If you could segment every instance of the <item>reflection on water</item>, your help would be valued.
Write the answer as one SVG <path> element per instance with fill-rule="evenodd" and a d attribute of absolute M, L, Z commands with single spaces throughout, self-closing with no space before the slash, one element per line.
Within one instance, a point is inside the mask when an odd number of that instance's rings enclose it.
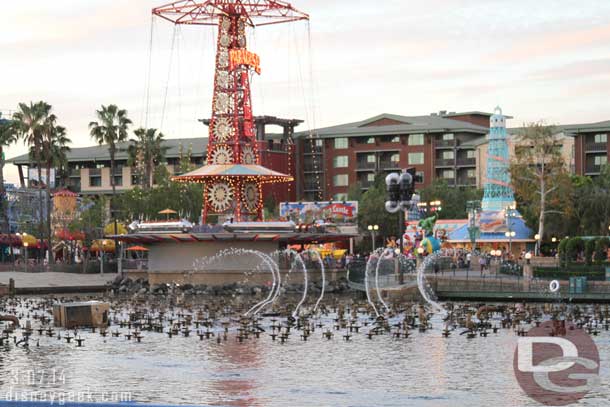
<path fill-rule="evenodd" d="M 365 327 L 348 342 L 342 339 L 342 332 L 336 331 L 332 340 L 323 339 L 322 332 L 328 328 L 333 329 L 333 314 L 322 320 L 325 328 L 317 328 L 306 341 L 300 340 L 298 332 L 293 333 L 287 343 L 272 340 L 268 334 L 270 321 L 263 322 L 267 330 L 260 338 L 238 343 L 235 330 L 228 333 L 228 339 L 219 344 L 214 338 L 201 340 L 196 335 L 168 338 L 167 334 L 144 332 L 142 344 L 122 337 L 103 337 L 98 333 L 80 331 L 86 346 L 79 348 L 62 340 L 33 333 L 30 350 L 14 346 L 0 347 L 0 399 L 21 392 L 39 391 L 53 394 L 71 392 L 89 392 L 95 395 L 130 394 L 132 399 L 141 402 L 242 406 L 456 406 L 460 405 L 533 406 L 537 404 L 522 393 L 513 375 L 512 359 L 517 337 L 509 329 L 483 338 L 467 339 L 456 332 L 448 338 L 441 337 L 442 322 L 437 315 L 432 321 L 434 328 L 424 333 L 413 331 L 409 339 L 396 339 L 384 334 L 368 340 Z M 602 383 L 600 388 L 581 401 L 581 405 L 604 405 L 610 396 L 607 364 L 610 353 L 610 335 L 604 330 L 596 339 L 602 361 Z M 117 328 L 127 334 L 128 328 Z"/>

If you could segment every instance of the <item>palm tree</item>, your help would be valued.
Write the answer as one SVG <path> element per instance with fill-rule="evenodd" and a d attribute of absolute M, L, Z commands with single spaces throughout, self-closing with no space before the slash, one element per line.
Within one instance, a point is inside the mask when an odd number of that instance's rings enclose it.
<path fill-rule="evenodd" d="M 16 142 L 17 138 L 12 122 L 0 119 L 0 202 L 2 214 L 2 225 L 1 229 L 3 233 L 9 233 L 10 231 L 8 215 L 8 200 L 4 198 L 6 193 L 4 186 L 4 176 L 3 171 L 5 164 L 5 157 L 4 148 L 7 147 Z"/>
<path fill-rule="evenodd" d="M 139 128 L 133 132 L 137 138 L 130 140 L 131 144 L 128 149 L 129 153 L 131 166 L 141 164 L 143 175 L 141 180 L 141 184 L 144 189 L 150 189 L 153 184 L 154 169 L 159 163 L 163 161 L 165 153 L 169 147 L 163 146 L 164 140 L 164 135 L 156 129 L 149 129 Z"/>
<path fill-rule="evenodd" d="M 60 164 L 66 160 L 66 154 L 70 149 L 67 145 L 72 141 L 67 137 L 65 128 L 56 124 L 56 116 L 50 115 L 45 122 L 43 129 L 42 151 L 41 160 L 45 167 L 46 171 L 46 196 L 47 208 L 46 225 L 47 239 L 50 244 L 52 238 L 51 221 L 51 193 L 50 189 L 51 179 L 51 168 L 57 168 Z M 52 262 L 55 256 L 51 256 Z"/>
<path fill-rule="evenodd" d="M 128 127 L 132 122 L 127 116 L 127 111 L 123 109 L 119 109 L 116 105 L 110 105 L 106 106 L 102 105 L 100 110 L 95 111 L 98 121 L 92 121 L 89 125 L 91 137 L 100 145 L 107 144 L 110 157 L 110 167 L 111 174 L 110 178 L 112 190 L 112 198 L 110 202 L 110 207 L 111 215 L 114 220 L 114 226 L 115 235 L 117 232 L 117 224 L 115 210 L 115 197 L 116 193 L 115 178 L 115 157 L 117 150 L 117 144 L 126 141 L 128 137 Z M 115 240 L 115 247 L 118 247 L 116 239 Z"/>
<path fill-rule="evenodd" d="M 25 144 L 30 145 L 30 159 L 35 162 L 38 174 L 39 190 L 39 231 L 41 239 L 43 238 L 43 231 L 44 227 L 43 218 L 43 209 L 42 188 L 40 188 L 42 180 L 42 155 L 43 131 L 45 124 L 49 118 L 52 107 L 45 102 L 41 101 L 36 103 L 30 102 L 29 105 L 24 103 L 19 103 L 18 110 L 13 116 L 13 125 L 16 132 L 17 136 L 23 138 Z"/>
<path fill-rule="evenodd" d="M 117 150 L 117 144 L 126 141 L 128 137 L 128 127 L 132 122 L 127 116 L 127 111 L 119 108 L 115 105 L 102 106 L 101 110 L 97 110 L 96 115 L 99 121 L 92 121 L 89 125 L 91 137 L 100 145 L 107 144 L 110 156 L 111 174 L 110 178 L 113 196 L 116 194 L 116 188 L 114 180 L 115 166 L 115 158 Z"/>

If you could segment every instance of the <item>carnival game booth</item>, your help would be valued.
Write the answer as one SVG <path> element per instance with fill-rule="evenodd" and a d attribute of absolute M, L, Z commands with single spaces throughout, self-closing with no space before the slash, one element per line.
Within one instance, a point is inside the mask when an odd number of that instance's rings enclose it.
<path fill-rule="evenodd" d="M 115 236 L 108 236 L 108 241 L 115 238 L 128 246 L 137 245 L 147 250 L 147 270 L 123 270 L 127 275 L 136 278 L 146 278 L 150 284 L 191 284 L 222 285 L 244 281 L 244 275 L 249 273 L 248 284 L 263 284 L 271 281 L 271 274 L 266 272 L 252 273 L 260 262 L 260 258 L 255 255 L 227 256 L 207 267 L 200 267 L 206 260 L 223 253 L 239 251 L 256 251 L 276 259 L 278 251 L 283 250 L 291 246 L 300 247 L 349 241 L 356 235 L 340 233 L 319 233 L 314 230 L 302 232 L 291 222 L 237 222 L 220 225 L 191 225 L 182 219 L 173 225 L 165 220 L 165 230 L 161 230 L 157 227 L 147 227 L 158 223 L 132 224 L 130 234 Z M 314 272 L 309 277 L 314 281 L 321 277 Z M 286 274 L 289 270 L 281 266 L 281 273 Z"/>
<path fill-rule="evenodd" d="M 516 259 L 521 252 L 533 251 L 536 240 L 532 238 L 533 233 L 521 216 L 516 214 L 510 221 L 510 227 L 507 226 L 503 210 L 496 212 L 484 212 L 477 222 L 478 230 L 474 239 L 469 230 L 469 226 L 468 221 L 462 226 L 449 233 L 447 242 L 452 247 L 472 250 L 474 240 L 476 248 L 484 252 L 488 252 L 492 250 L 501 250 L 506 254 L 512 250 L 512 254 Z"/>

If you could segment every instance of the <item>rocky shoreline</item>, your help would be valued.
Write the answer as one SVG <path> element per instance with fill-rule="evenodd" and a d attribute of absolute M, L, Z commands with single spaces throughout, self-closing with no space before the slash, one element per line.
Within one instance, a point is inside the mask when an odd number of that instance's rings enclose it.
<path fill-rule="evenodd" d="M 250 295 L 254 296 L 268 293 L 272 287 L 264 285 L 258 285 L 234 283 L 218 286 L 183 284 L 164 284 L 150 285 L 144 278 L 132 279 L 125 277 L 117 276 L 114 281 L 110 284 L 109 288 L 112 294 L 138 294 L 165 295 L 173 293 L 182 293 L 186 295 L 220 296 L 235 295 Z M 338 279 L 340 280 L 326 282 L 325 293 L 334 294 L 341 294 L 351 291 L 345 278 Z M 282 285 L 282 292 L 289 293 L 302 293 L 304 289 L 303 284 L 290 284 Z M 308 292 L 314 294 L 320 294 L 322 286 L 320 282 L 309 283 Z"/>

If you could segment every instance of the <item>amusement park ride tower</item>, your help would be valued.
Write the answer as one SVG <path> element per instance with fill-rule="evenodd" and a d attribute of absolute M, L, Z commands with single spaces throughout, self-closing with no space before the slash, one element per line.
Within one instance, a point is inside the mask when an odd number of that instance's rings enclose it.
<path fill-rule="evenodd" d="M 246 28 L 309 19 L 308 15 L 297 10 L 287 3 L 275 0 L 182 0 L 153 9 L 153 14 L 177 24 L 218 26 L 218 32 L 212 112 L 209 128 L 209 138 L 207 154 L 207 165 L 196 170 L 173 178 L 176 182 L 196 182 L 204 184 L 202 222 L 207 223 L 208 215 L 219 215 L 232 218 L 236 221 L 253 220 L 262 220 L 262 183 L 291 182 L 293 177 L 268 169 L 261 165 L 255 131 L 251 102 L 250 79 L 253 72 L 260 74 L 260 58 L 246 48 Z"/>
<path fill-rule="evenodd" d="M 488 150 L 487 171 L 487 178 L 484 187 L 484 195 L 482 205 L 483 211 L 500 211 L 504 210 L 508 207 L 515 207 L 515 201 L 509 173 L 509 149 L 507 140 L 506 119 L 500 107 L 496 107 L 494 113 L 490 119 L 490 126 Z"/>

